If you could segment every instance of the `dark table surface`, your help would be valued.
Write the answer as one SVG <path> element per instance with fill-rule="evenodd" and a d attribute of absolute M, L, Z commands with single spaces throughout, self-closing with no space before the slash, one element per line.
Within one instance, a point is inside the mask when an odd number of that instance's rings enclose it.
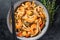
<path fill-rule="evenodd" d="M 6 18 L 10 7 L 10 0 L 0 0 L 0 40 L 13 40 L 12 34 L 9 32 L 6 22 Z M 47 31 L 44 36 L 37 40 L 60 40 L 60 7 L 57 9 L 55 16 L 54 15 L 54 19 L 55 19 L 52 25 L 49 25 L 49 27 Z M 60 1 L 59 0 L 56 2 L 58 6 L 59 5 L 60 5 L 59 2 L 60 4 Z M 18 1 L 20 0 L 14 0 L 14 3 Z"/>

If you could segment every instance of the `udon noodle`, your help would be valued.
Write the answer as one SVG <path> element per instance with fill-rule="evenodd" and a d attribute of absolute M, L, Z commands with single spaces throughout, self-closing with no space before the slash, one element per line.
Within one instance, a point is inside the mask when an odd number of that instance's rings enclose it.
<path fill-rule="evenodd" d="M 17 31 L 16 35 L 19 37 L 28 37 L 26 38 L 31 37 L 33 37 L 37 35 L 38 35 L 39 32 L 41 32 L 44 26 L 46 21 L 46 17 L 44 13 L 43 8 L 38 5 L 36 5 L 36 3 L 34 1 L 32 2 L 27 1 L 27 2 L 22 3 L 19 5 L 15 11 L 15 21 L 16 33 Z"/>

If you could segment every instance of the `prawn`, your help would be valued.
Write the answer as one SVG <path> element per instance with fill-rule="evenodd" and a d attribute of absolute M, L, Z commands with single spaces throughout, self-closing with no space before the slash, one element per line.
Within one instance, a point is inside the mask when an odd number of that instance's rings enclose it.
<path fill-rule="evenodd" d="M 23 18 L 24 19 L 26 19 L 24 20 L 30 23 L 34 22 L 37 18 L 37 16 L 36 15 L 30 16 L 25 15 Z"/>
<path fill-rule="evenodd" d="M 31 37 L 36 35 L 39 31 L 38 28 L 39 28 L 38 24 L 32 24 L 31 27 Z"/>
<path fill-rule="evenodd" d="M 25 31 L 23 31 L 22 34 L 22 36 L 29 37 L 31 35 Z"/>
<path fill-rule="evenodd" d="M 26 2 L 25 4 L 25 8 L 27 8 L 31 6 L 31 2 Z"/>
<path fill-rule="evenodd" d="M 25 11 L 24 6 L 23 8 L 22 6 L 18 8 L 16 12 L 18 12 L 16 13 L 22 17 L 25 13 L 24 14 Z"/>
<path fill-rule="evenodd" d="M 29 16 L 26 20 L 26 21 L 31 23 L 35 21 L 37 18 L 37 16 L 35 15 L 31 16 Z"/>
<path fill-rule="evenodd" d="M 26 14 L 30 16 L 31 15 L 33 14 L 32 11 L 33 10 L 26 10 Z"/>
<path fill-rule="evenodd" d="M 18 29 L 20 32 L 19 28 L 20 30 L 22 26 L 22 21 L 20 20 L 17 21 L 19 22 L 15 24 L 17 30 Z"/>

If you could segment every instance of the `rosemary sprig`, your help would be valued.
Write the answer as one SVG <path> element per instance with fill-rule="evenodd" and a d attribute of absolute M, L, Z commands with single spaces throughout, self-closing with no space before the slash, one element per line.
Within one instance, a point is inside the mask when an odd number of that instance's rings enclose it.
<path fill-rule="evenodd" d="M 52 2 L 49 0 L 41 0 L 41 2 L 47 9 L 49 13 L 50 19 L 50 23 L 53 23 L 54 17 L 53 19 L 55 12 L 55 8 L 56 10 L 55 6 L 56 2 L 55 4 L 56 0 L 52 0 Z"/>

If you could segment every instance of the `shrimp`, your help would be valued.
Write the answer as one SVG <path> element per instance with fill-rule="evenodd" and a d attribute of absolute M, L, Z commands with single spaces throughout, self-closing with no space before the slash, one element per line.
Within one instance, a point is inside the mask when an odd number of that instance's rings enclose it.
<path fill-rule="evenodd" d="M 31 2 L 26 2 L 25 4 L 25 8 L 27 8 L 31 6 Z"/>
<path fill-rule="evenodd" d="M 27 32 L 25 31 L 23 31 L 22 34 L 24 36 L 26 36 Z"/>
<path fill-rule="evenodd" d="M 31 33 L 33 36 L 34 32 L 33 30 L 36 29 L 37 25 L 36 24 L 32 24 L 31 27 Z"/>
<path fill-rule="evenodd" d="M 17 12 L 21 11 L 22 12 L 26 9 L 22 6 L 20 6 L 17 10 Z"/>
<path fill-rule="evenodd" d="M 15 20 L 21 19 L 21 16 L 18 14 L 14 16 L 15 18 Z"/>
<path fill-rule="evenodd" d="M 22 32 L 22 36 L 24 36 L 28 38 L 30 35 L 28 32 L 24 31 Z"/>
<path fill-rule="evenodd" d="M 33 10 L 26 10 L 26 14 L 30 16 L 31 15 L 33 14 L 32 11 Z"/>
<path fill-rule="evenodd" d="M 24 20 L 30 23 L 34 22 L 37 18 L 37 16 L 36 15 L 30 16 L 25 15 L 23 18 L 24 19 L 26 19 Z"/>
<path fill-rule="evenodd" d="M 16 35 L 20 37 L 22 37 L 22 32 L 18 32 Z"/>
<path fill-rule="evenodd" d="M 37 26 L 36 24 L 32 24 L 31 27 L 23 28 L 23 30 L 28 31 L 27 35 L 25 34 L 26 37 L 31 36 L 33 36 L 37 34 L 38 33 L 38 29 L 37 28 L 36 30 Z M 30 34 L 31 34 L 31 35 L 30 36 Z"/>
<path fill-rule="evenodd" d="M 37 18 L 37 16 L 35 15 L 31 16 L 29 16 L 26 20 L 26 21 L 31 23 L 35 21 Z"/>
<path fill-rule="evenodd" d="M 31 27 L 31 29 L 33 29 L 37 27 L 37 25 L 36 24 L 32 24 Z"/>
<path fill-rule="evenodd" d="M 22 21 L 20 20 L 17 21 L 19 22 L 15 24 L 17 30 L 18 29 L 20 32 L 19 28 L 20 30 L 22 26 Z"/>
<path fill-rule="evenodd" d="M 18 8 L 16 12 L 18 12 L 16 13 L 22 17 L 25 13 L 24 10 L 25 12 L 24 6 L 23 8 L 22 6 Z"/>
<path fill-rule="evenodd" d="M 31 33 L 31 37 L 36 35 L 39 31 L 38 28 L 39 30 L 39 25 L 37 24 L 32 24 L 31 27 L 31 31 L 30 29 Z"/>

